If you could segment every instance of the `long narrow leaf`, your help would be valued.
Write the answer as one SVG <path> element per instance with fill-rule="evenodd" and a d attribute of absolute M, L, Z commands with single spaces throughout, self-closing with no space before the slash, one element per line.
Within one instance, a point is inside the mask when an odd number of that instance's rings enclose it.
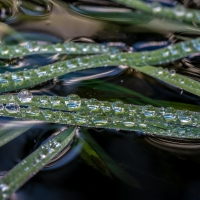
<path fill-rule="evenodd" d="M 70 128 L 62 132 L 56 136 L 52 139 L 48 141 L 27 157 L 23 160 L 17 165 L 4 177 L 0 180 L 0 198 L 1 200 L 9 198 L 12 193 L 14 192 L 27 181 L 33 176 L 52 159 L 63 149 L 71 142 L 75 134 L 76 128 L 77 127 L 70 127 Z"/>

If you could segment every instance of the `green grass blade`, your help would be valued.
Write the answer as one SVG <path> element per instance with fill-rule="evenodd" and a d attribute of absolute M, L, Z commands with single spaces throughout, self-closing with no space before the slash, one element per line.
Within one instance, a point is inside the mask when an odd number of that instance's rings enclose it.
<path fill-rule="evenodd" d="M 146 66 L 140 67 L 134 66 L 130 66 L 133 68 L 141 72 L 167 83 L 174 86 L 175 87 L 179 88 L 180 90 L 184 90 L 193 94 L 200 96 L 200 82 L 193 80 L 185 76 L 179 74 L 174 70 L 170 70 L 170 72 L 167 68 L 165 69 L 164 69 L 160 67 Z"/>
<path fill-rule="evenodd" d="M 77 127 L 70 127 L 70 128 L 62 132 L 56 136 L 52 139 L 48 141 L 31 154 L 23 160 L 17 165 L 12 169 L 10 171 L 7 175 L 0 180 L 0 199 L 5 199 L 9 198 L 11 194 L 15 192 L 20 187 L 33 176 L 52 159 L 64 148 L 71 142 L 75 134 L 76 128 Z"/>
<path fill-rule="evenodd" d="M 10 122 L 12 123 L 7 124 L 4 126 L 0 128 L 0 147 L 4 145 L 15 138 L 22 134 L 28 130 L 35 125 L 35 122 L 33 123 L 26 122 L 24 125 L 24 123 L 18 122 L 19 123 L 14 122 Z M 21 125 L 19 124 L 21 123 Z"/>

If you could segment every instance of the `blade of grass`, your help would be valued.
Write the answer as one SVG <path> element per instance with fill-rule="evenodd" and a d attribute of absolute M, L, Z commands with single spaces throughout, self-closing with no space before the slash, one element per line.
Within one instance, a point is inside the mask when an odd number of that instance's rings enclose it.
<path fill-rule="evenodd" d="M 52 139 L 48 141 L 27 157 L 23 160 L 17 165 L 4 177 L 0 180 L 0 199 L 5 199 L 9 198 L 12 193 L 13 193 L 33 176 L 44 166 L 52 159 L 63 149 L 71 142 L 75 135 L 76 127 L 71 127 L 56 136 Z"/>

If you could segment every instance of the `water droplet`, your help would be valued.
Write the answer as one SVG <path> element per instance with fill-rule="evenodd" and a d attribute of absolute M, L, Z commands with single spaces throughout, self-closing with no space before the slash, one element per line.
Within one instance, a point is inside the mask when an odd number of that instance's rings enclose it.
<path fill-rule="evenodd" d="M 65 100 L 65 103 L 70 110 L 77 109 L 81 107 L 81 100 L 79 96 L 75 94 L 71 94 L 67 96 Z"/>
<path fill-rule="evenodd" d="M 112 104 L 112 108 L 116 114 L 121 113 L 125 112 L 124 111 L 124 103 L 120 101 L 118 101 L 113 103 Z"/>
<path fill-rule="evenodd" d="M 170 45 L 167 47 L 171 55 L 177 55 L 178 53 L 178 51 L 175 46 Z"/>
<path fill-rule="evenodd" d="M 23 81 L 23 77 L 18 74 L 13 72 L 11 75 L 13 81 L 17 83 L 22 82 Z"/>
<path fill-rule="evenodd" d="M 154 13 L 158 13 L 162 11 L 162 7 L 161 7 L 160 3 L 156 2 L 153 2 L 151 6 L 152 6 L 152 9 Z"/>
<path fill-rule="evenodd" d="M 97 114 L 96 116 L 95 114 L 93 118 L 92 116 L 92 122 L 97 126 L 101 126 L 106 125 L 108 121 L 107 117 L 101 114 Z"/>
<path fill-rule="evenodd" d="M 38 116 L 40 113 L 40 109 L 38 107 L 32 106 L 28 106 L 30 107 L 26 108 L 26 113 L 27 113 L 32 116 Z"/>
<path fill-rule="evenodd" d="M 122 119 L 122 123 L 127 127 L 131 127 L 135 125 L 134 119 L 131 117 L 125 117 Z"/>
<path fill-rule="evenodd" d="M 93 98 L 89 100 L 88 100 L 86 104 L 87 104 L 87 106 L 91 111 L 95 111 L 99 109 L 99 104 L 98 100 L 97 100 Z"/>
<path fill-rule="evenodd" d="M 9 52 L 9 51 L 8 47 L 3 47 L 1 51 L 1 54 L 4 55 L 8 54 Z"/>
<path fill-rule="evenodd" d="M 0 186 L 0 190 L 3 192 L 5 192 L 9 190 L 9 186 L 5 184 L 1 183 Z"/>
<path fill-rule="evenodd" d="M 15 103 L 8 103 L 7 105 L 6 103 L 5 110 L 9 113 L 16 113 L 20 111 L 20 107 L 19 104 Z"/>
<path fill-rule="evenodd" d="M 41 152 L 40 157 L 41 159 L 45 159 L 46 157 L 46 155 L 42 153 Z"/>
<path fill-rule="evenodd" d="M 74 120 L 76 121 L 77 125 L 87 124 L 86 123 L 88 124 L 89 118 L 88 120 L 88 115 L 85 113 L 76 113 L 74 116 Z"/>
<path fill-rule="evenodd" d="M 66 61 L 66 65 L 69 69 L 73 69 L 77 67 L 78 65 L 76 62 L 72 61 Z"/>
<path fill-rule="evenodd" d="M 43 52 L 47 52 L 48 50 L 48 45 L 42 45 L 40 51 Z"/>
<path fill-rule="evenodd" d="M 163 68 L 162 67 L 158 67 L 156 70 L 156 71 L 158 75 L 162 75 L 163 73 Z"/>
<path fill-rule="evenodd" d="M 48 110 L 42 110 L 42 113 L 45 119 L 48 120 L 50 119 L 52 115 L 52 111 Z"/>
<path fill-rule="evenodd" d="M 195 39 L 191 41 L 194 48 L 198 51 L 200 51 L 200 39 L 198 38 L 196 39 Z"/>
<path fill-rule="evenodd" d="M 63 48 L 62 44 L 56 44 L 54 47 L 57 52 L 59 52 L 63 50 Z"/>
<path fill-rule="evenodd" d="M 72 124 L 73 120 L 74 121 L 72 116 L 68 113 L 62 113 L 61 116 L 61 121 L 68 124 Z"/>
<path fill-rule="evenodd" d="M 103 112 L 107 112 L 111 111 L 111 103 L 106 101 L 100 103 L 100 108 L 101 108 Z"/>
<path fill-rule="evenodd" d="M 176 75 L 176 71 L 173 69 L 171 69 L 170 72 L 171 76 L 175 76 Z"/>
<path fill-rule="evenodd" d="M 185 84 L 184 79 L 180 78 L 182 79 L 179 79 L 179 83 L 184 84 L 184 82 Z"/>
<path fill-rule="evenodd" d="M 165 118 L 166 122 L 176 121 L 177 115 L 175 114 L 177 114 L 175 109 L 173 108 L 167 108 L 165 109 L 164 110 L 163 117 Z"/>
<path fill-rule="evenodd" d="M 24 90 L 22 90 L 19 92 L 17 98 L 18 96 L 19 101 L 23 102 L 21 103 L 26 103 L 31 101 L 33 97 L 32 93 L 28 90 L 22 89 Z"/>
<path fill-rule="evenodd" d="M 192 12 L 187 12 L 186 15 L 187 18 L 192 18 L 194 16 Z"/>
<path fill-rule="evenodd" d="M 168 57 L 170 55 L 169 52 L 170 51 L 166 51 L 166 50 L 162 53 L 163 57 Z"/>
<path fill-rule="evenodd" d="M 145 106 L 144 106 L 142 110 L 143 110 L 143 115 L 144 113 L 145 117 L 154 117 L 156 112 L 155 108 L 153 106 L 149 105 Z"/>
<path fill-rule="evenodd" d="M 1 114 L 4 109 L 4 105 L 0 103 L 0 112 Z"/>
<path fill-rule="evenodd" d="M 9 102 L 14 102 L 14 97 L 11 93 L 11 95 L 7 95 L 7 98 Z"/>
<path fill-rule="evenodd" d="M 188 53 L 192 52 L 192 50 L 190 46 L 190 43 L 182 42 L 181 45 L 183 52 L 187 52 Z"/>
<path fill-rule="evenodd" d="M 26 47 L 29 52 L 35 52 L 39 50 L 40 48 L 40 46 L 36 43 L 38 42 L 28 42 L 26 46 Z"/>
<path fill-rule="evenodd" d="M 8 82 L 8 78 L 2 74 L 0 76 L 0 83 L 3 84 L 7 84 Z"/>
<path fill-rule="evenodd" d="M 183 17 L 185 14 L 185 10 L 184 6 L 180 5 L 176 6 L 173 8 L 174 14 L 178 17 Z"/>
<path fill-rule="evenodd" d="M 184 128 L 180 127 L 178 127 L 177 130 L 179 135 L 184 136 L 186 132 L 186 130 Z"/>
<path fill-rule="evenodd" d="M 136 106 L 133 105 L 129 105 L 127 108 L 129 112 L 129 115 L 133 116 L 135 114 L 137 109 Z"/>
<path fill-rule="evenodd" d="M 51 98 L 50 96 L 50 101 L 53 107 L 54 106 L 60 105 L 60 98 L 56 96 L 52 96 Z"/>
<path fill-rule="evenodd" d="M 185 111 L 179 111 L 178 114 L 178 118 L 180 121 L 182 125 L 188 125 L 192 124 L 192 116 L 189 112 Z"/>
<path fill-rule="evenodd" d="M 40 101 L 42 105 L 44 105 L 48 104 L 49 97 L 44 95 L 40 97 Z"/>
<path fill-rule="evenodd" d="M 147 126 L 147 125 L 144 120 L 138 120 L 138 122 L 137 122 L 139 127 L 142 128 L 146 128 Z"/>
<path fill-rule="evenodd" d="M 35 69 L 35 72 L 38 76 L 39 77 L 45 76 L 47 74 L 45 69 L 41 68 L 37 68 L 39 69 Z"/>

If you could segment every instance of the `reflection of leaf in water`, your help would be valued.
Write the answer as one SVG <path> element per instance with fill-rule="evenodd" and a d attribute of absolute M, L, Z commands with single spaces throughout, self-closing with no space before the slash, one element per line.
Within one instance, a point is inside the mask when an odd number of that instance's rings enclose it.
<path fill-rule="evenodd" d="M 88 143 L 93 150 L 100 158 L 109 170 L 110 172 L 111 173 L 117 177 L 118 179 L 127 184 L 133 187 L 139 188 L 140 186 L 138 182 L 135 178 L 128 174 L 119 167 L 115 161 L 110 158 L 107 154 L 95 141 L 89 134 L 86 129 L 82 129 L 82 132 L 85 134 L 80 136 L 81 137 Z M 97 160 L 96 157 L 95 159 Z M 99 158 L 98 161 L 99 163 Z M 93 155 L 94 157 L 94 154 Z"/>
<path fill-rule="evenodd" d="M 89 144 L 85 141 L 82 142 L 84 143 L 83 148 L 81 154 L 81 156 L 87 164 L 93 167 L 101 172 L 106 175 L 110 177 L 112 177 L 107 167 L 100 157 L 99 156 Z"/>

